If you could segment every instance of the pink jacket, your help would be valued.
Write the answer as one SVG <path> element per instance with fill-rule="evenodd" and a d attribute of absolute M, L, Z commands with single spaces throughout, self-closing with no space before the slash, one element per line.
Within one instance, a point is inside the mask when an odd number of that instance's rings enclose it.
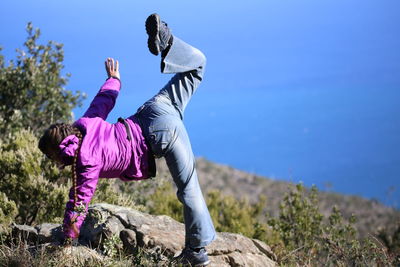
<path fill-rule="evenodd" d="M 148 156 L 149 152 L 137 120 L 134 116 L 130 117 L 125 120 L 129 126 L 131 132 L 132 140 L 128 140 L 128 135 L 127 130 L 124 124 L 120 122 L 112 124 L 105 121 L 109 113 L 114 106 L 121 86 L 120 80 L 113 78 L 109 78 L 103 85 L 91 103 L 89 108 L 82 118 L 78 119 L 74 124 L 83 134 L 83 138 L 79 154 L 77 160 L 77 186 L 76 190 L 77 196 L 77 202 L 74 207 L 73 188 L 70 189 L 69 200 L 66 206 L 63 226 L 64 230 L 65 238 L 77 238 L 79 235 L 79 230 L 84 220 L 87 209 L 95 191 L 99 177 L 104 178 L 119 178 L 125 181 L 145 179 L 149 177 Z M 86 209 L 84 213 L 79 213 L 73 210 L 75 206 L 82 206 Z M 69 154 L 73 155 L 73 151 Z"/>

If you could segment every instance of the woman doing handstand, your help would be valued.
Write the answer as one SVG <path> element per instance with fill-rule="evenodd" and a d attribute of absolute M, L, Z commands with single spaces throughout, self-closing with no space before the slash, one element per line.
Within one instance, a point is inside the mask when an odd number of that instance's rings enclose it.
<path fill-rule="evenodd" d="M 182 120 L 185 108 L 203 78 L 206 59 L 200 51 L 172 35 L 166 23 L 162 22 L 157 14 L 151 14 L 146 21 L 146 29 L 148 36 L 149 51 L 155 55 L 161 54 L 161 72 L 166 73 L 175 73 L 171 80 L 152 98 L 139 108 L 134 115 L 125 119 L 120 118 L 117 123 L 111 124 L 105 120 L 114 106 L 121 86 L 118 61 L 108 57 L 105 63 L 108 78 L 82 117 L 71 125 L 62 123 L 52 125 L 46 130 L 39 143 L 39 149 L 51 159 L 63 165 L 72 165 L 73 186 L 70 191 L 70 199 L 66 206 L 63 228 L 66 239 L 74 239 L 79 237 L 79 230 L 85 218 L 85 212 L 77 212 L 81 206 L 86 211 L 89 203 L 95 191 L 99 177 L 106 178 L 119 178 L 125 181 L 146 179 L 155 175 L 154 157 L 164 157 L 178 190 L 177 195 L 183 206 L 185 229 L 185 246 L 182 252 L 177 258 L 179 262 L 188 263 L 194 266 L 203 266 L 209 263 L 205 247 L 215 239 L 215 230 L 200 188 L 195 167 L 195 159 L 185 127 Z"/>

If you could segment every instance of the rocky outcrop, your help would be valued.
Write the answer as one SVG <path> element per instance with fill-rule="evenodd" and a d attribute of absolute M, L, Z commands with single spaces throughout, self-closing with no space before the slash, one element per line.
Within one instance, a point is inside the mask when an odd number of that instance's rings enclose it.
<path fill-rule="evenodd" d="M 84 257 L 102 257 L 87 247 L 96 248 L 102 247 L 107 240 L 120 240 L 124 249 L 129 252 L 136 253 L 140 249 L 152 250 L 160 254 L 160 262 L 165 262 L 183 249 L 184 241 L 184 225 L 167 216 L 155 216 L 146 214 L 139 211 L 123 207 L 107 204 L 96 204 L 91 206 L 84 224 L 82 228 L 79 243 L 86 246 L 70 248 L 69 253 Z M 250 239 L 239 234 L 225 233 L 218 233 L 217 239 L 206 249 L 212 262 L 211 266 L 276 266 L 274 259 L 276 258 L 269 246 L 258 240 Z M 61 235 L 61 226 L 56 224 L 44 224 L 34 227 L 19 225 L 13 225 L 13 237 L 19 237 L 35 244 L 42 243 L 55 243 L 59 242 Z M 82 250 L 88 250 L 91 252 L 86 252 Z"/>

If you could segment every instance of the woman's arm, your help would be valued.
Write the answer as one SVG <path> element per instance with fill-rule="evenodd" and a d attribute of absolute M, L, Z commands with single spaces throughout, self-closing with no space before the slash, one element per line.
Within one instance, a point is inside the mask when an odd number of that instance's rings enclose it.
<path fill-rule="evenodd" d="M 105 62 L 105 67 L 107 74 L 108 78 L 99 91 L 91 103 L 90 106 L 83 116 L 91 118 L 95 117 L 99 117 L 105 120 L 110 112 L 114 106 L 121 86 L 119 68 L 119 62 L 114 60 L 113 58 L 108 58 Z"/>
<path fill-rule="evenodd" d="M 97 186 L 100 169 L 99 166 L 83 166 L 79 168 L 79 172 L 77 176 L 77 183 L 76 190 L 73 188 L 70 189 L 69 197 L 69 201 L 67 202 L 64 217 L 63 225 L 64 239 L 75 239 L 79 237 L 80 229 L 86 216 L 87 209 L 90 202 L 95 192 Z M 77 198 L 76 196 L 77 202 L 76 204 L 74 195 L 76 192 Z"/>

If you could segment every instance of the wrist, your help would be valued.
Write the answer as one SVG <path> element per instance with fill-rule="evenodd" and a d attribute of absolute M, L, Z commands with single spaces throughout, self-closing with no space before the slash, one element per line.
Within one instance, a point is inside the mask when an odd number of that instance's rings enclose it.
<path fill-rule="evenodd" d="M 110 76 L 106 79 L 108 80 L 112 78 L 115 79 L 119 80 L 121 82 L 119 77 L 117 76 Z"/>

